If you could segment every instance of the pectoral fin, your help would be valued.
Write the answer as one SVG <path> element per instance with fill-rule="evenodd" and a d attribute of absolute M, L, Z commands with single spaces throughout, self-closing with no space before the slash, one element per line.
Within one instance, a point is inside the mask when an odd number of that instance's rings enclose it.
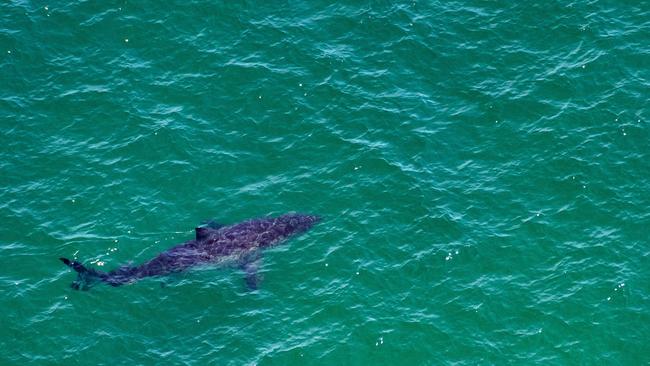
<path fill-rule="evenodd" d="M 246 272 L 245 281 L 247 285 L 247 287 L 251 290 L 256 290 L 258 287 L 262 279 L 257 270 L 257 265 L 255 264 L 250 264 L 246 266 Z"/>
<path fill-rule="evenodd" d="M 261 265 L 261 259 L 259 254 L 255 254 L 246 258 L 242 261 L 241 267 L 245 274 L 245 280 L 247 287 L 251 290 L 256 290 L 261 282 L 262 278 L 258 271 Z"/>

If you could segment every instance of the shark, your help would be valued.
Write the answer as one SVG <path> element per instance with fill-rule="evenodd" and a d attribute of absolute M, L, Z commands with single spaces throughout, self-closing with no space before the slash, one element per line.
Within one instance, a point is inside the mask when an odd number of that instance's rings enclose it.
<path fill-rule="evenodd" d="M 90 268 L 75 260 L 58 258 L 77 273 L 77 278 L 70 286 L 76 290 L 88 290 L 96 284 L 103 283 L 116 287 L 133 283 L 144 278 L 163 276 L 184 271 L 202 264 L 218 263 L 235 261 L 245 272 L 245 280 L 249 289 L 257 289 L 261 278 L 257 275 L 262 250 L 280 244 L 288 238 L 305 232 L 321 220 L 320 216 L 296 213 L 290 213 L 278 216 L 253 219 L 230 225 L 222 225 L 212 221 L 206 226 L 196 227 L 194 238 L 165 250 L 150 260 L 139 265 L 124 265 L 110 271 L 104 271 L 94 268 Z"/>

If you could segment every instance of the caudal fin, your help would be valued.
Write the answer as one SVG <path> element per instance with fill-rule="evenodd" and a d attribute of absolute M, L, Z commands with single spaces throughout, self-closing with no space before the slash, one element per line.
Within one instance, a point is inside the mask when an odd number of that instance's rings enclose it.
<path fill-rule="evenodd" d="M 94 269 L 89 269 L 84 266 L 78 261 L 71 261 L 66 258 L 59 258 L 62 262 L 77 272 L 77 278 L 71 285 L 72 288 L 78 290 L 87 290 L 96 282 L 102 280 L 106 277 L 106 273 L 98 271 Z"/>

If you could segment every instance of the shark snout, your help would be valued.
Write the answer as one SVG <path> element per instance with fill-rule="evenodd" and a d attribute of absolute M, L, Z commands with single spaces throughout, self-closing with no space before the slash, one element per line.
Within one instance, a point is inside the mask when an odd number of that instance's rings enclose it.
<path fill-rule="evenodd" d="M 307 221 L 313 224 L 314 224 L 320 221 L 321 219 L 321 217 L 316 215 L 306 215 Z"/>
<path fill-rule="evenodd" d="M 308 215 L 298 214 L 290 220 L 290 226 L 293 227 L 296 232 L 303 232 L 309 229 L 313 226 L 319 221 L 321 220 L 321 217 L 316 215 Z"/>

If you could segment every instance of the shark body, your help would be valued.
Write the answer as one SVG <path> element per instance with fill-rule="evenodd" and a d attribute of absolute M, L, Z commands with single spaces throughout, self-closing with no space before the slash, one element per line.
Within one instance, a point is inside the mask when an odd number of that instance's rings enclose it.
<path fill-rule="evenodd" d="M 277 244 L 289 237 L 306 231 L 321 219 L 317 216 L 293 213 L 274 217 L 254 219 L 227 226 L 197 227 L 195 238 L 175 246 L 161 253 L 152 259 L 138 266 L 122 266 L 108 272 L 86 267 L 79 262 L 70 260 L 66 258 L 60 258 L 61 261 L 76 271 L 78 275 L 77 279 L 71 284 L 72 288 L 79 290 L 87 290 L 94 284 L 102 282 L 115 287 L 134 282 L 145 277 L 161 276 L 183 271 L 198 265 L 208 263 L 218 263 L 223 260 L 235 259 L 246 272 L 246 284 L 254 290 L 258 286 L 257 268 L 260 250 Z"/>

